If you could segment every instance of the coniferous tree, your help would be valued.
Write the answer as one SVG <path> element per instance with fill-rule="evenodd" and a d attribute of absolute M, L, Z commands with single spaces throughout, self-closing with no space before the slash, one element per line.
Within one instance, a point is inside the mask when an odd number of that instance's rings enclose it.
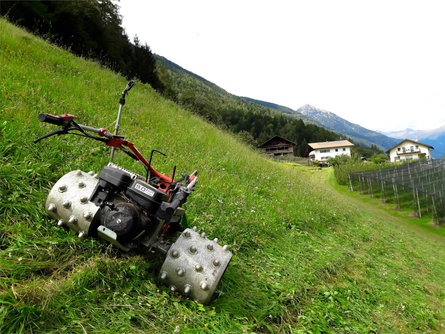
<path fill-rule="evenodd" d="M 110 0 L 58 1 L 6 1 L 2 0 L 0 8 L 1 15 L 35 33 L 39 34 L 57 44 L 66 47 L 74 54 L 94 59 L 113 70 L 121 73 L 130 78 L 136 78 L 145 83 L 150 83 L 154 89 L 162 90 L 163 86 L 155 72 L 156 65 L 155 60 L 148 45 L 132 44 L 121 25 L 122 22 L 118 6 Z"/>

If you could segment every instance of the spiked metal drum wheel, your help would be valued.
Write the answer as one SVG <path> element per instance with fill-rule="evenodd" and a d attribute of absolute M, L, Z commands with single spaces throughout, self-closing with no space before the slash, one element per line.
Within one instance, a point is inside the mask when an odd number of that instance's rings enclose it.
<path fill-rule="evenodd" d="M 170 285 L 172 291 L 178 291 L 191 296 L 195 301 L 205 304 L 209 302 L 219 283 L 232 257 L 232 253 L 227 249 L 227 245 L 220 246 L 217 239 L 211 240 L 207 239 L 204 233 L 198 234 L 195 229 L 186 229 L 171 247 L 160 272 L 160 279 L 166 284 Z"/>

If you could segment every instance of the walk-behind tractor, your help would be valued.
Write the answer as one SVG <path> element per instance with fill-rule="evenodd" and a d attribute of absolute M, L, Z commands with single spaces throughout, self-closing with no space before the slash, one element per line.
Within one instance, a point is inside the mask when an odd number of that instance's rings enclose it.
<path fill-rule="evenodd" d="M 96 237 L 106 240 L 123 251 L 141 249 L 158 254 L 165 258 L 158 278 L 173 290 L 188 296 L 198 302 L 204 304 L 210 301 L 233 255 L 226 246 L 219 245 L 217 238 L 209 240 L 204 233 L 198 233 L 196 228 L 184 228 L 181 224 L 184 214 L 183 206 L 198 181 L 197 172 L 190 174 L 183 173 L 180 178 L 175 180 L 176 165 L 172 173 L 162 174 L 154 169 L 151 164 L 154 152 L 164 155 L 160 150 L 152 149 L 149 161 L 137 150 L 133 143 L 118 135 L 121 114 L 126 96 L 135 83 L 130 80 L 120 98 L 118 115 L 113 135 L 102 128 L 100 129 L 78 124 L 70 114 L 56 115 L 41 113 L 38 120 L 60 126 L 57 130 L 50 132 L 35 140 L 35 143 L 54 135 L 74 134 L 102 142 L 111 148 L 110 163 L 101 170 L 99 174 L 77 170 L 71 171 L 60 178 L 50 191 L 46 203 L 46 210 L 49 215 L 58 221 L 58 225 L 74 230 L 79 237 Z M 120 150 L 143 165 L 146 171 L 145 177 L 129 171 L 113 163 L 115 150 Z M 173 242 L 174 235 L 180 233 L 179 237 Z"/>

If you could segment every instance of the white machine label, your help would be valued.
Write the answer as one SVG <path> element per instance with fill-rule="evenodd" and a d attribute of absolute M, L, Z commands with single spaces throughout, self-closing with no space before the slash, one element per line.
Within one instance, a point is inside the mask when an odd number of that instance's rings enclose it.
<path fill-rule="evenodd" d="M 135 187 L 135 189 L 149 196 L 150 197 L 154 197 L 152 196 L 156 193 L 154 191 L 144 186 L 139 183 L 136 183 L 134 187 Z"/>

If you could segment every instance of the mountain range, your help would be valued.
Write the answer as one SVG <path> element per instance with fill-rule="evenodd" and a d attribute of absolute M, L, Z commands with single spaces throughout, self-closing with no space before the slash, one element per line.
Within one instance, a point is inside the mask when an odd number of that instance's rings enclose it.
<path fill-rule="evenodd" d="M 276 110 L 289 115 L 299 118 L 308 123 L 312 123 L 325 128 L 348 136 L 356 143 L 366 146 L 376 145 L 379 148 L 385 151 L 394 146 L 403 139 L 411 139 L 419 141 L 434 147 L 434 149 L 431 153 L 433 158 L 442 158 L 445 153 L 445 126 L 430 130 L 418 130 L 408 129 L 397 131 L 380 132 L 368 129 L 340 117 L 332 112 L 321 109 L 308 104 L 301 107 L 296 110 L 280 105 L 269 102 L 243 97 L 247 101 L 256 103 Z"/>
<path fill-rule="evenodd" d="M 350 138 L 356 143 L 365 146 L 370 147 L 375 146 L 385 151 L 394 146 L 402 139 L 408 138 L 418 140 L 434 147 L 431 155 L 435 158 L 439 158 L 444 155 L 445 145 L 445 126 L 437 129 L 428 131 L 407 129 L 402 131 L 385 132 L 383 133 L 365 128 L 340 117 L 334 113 L 308 104 L 304 105 L 296 110 L 291 108 L 274 103 L 251 98 L 232 95 L 220 87 L 201 76 L 187 70 L 162 56 L 155 55 L 156 59 L 162 62 L 165 68 L 173 73 L 180 72 L 201 82 L 208 90 L 204 93 L 208 95 L 212 91 L 219 95 L 224 97 L 226 104 L 228 99 L 237 104 L 243 101 L 256 104 L 265 108 L 300 119 L 307 123 L 316 125 Z M 180 85 L 184 87 L 183 81 Z"/>
<path fill-rule="evenodd" d="M 356 143 L 369 147 L 374 145 L 383 150 L 385 150 L 397 144 L 398 140 L 395 138 L 391 138 L 381 133 L 367 129 L 357 124 L 352 123 L 342 118 L 331 112 L 307 104 L 301 107 L 296 110 L 280 105 L 264 101 L 243 97 L 247 101 L 256 103 L 276 110 L 303 120 L 304 122 L 314 124 L 335 132 L 348 136 Z"/>
<path fill-rule="evenodd" d="M 310 117 L 326 128 L 350 136 L 355 142 L 366 146 L 375 145 L 385 150 L 397 144 L 398 140 L 387 136 L 378 132 L 365 128 L 357 124 L 352 123 L 342 118 L 331 112 L 320 109 L 307 104 L 297 109 L 297 112 Z"/>
<path fill-rule="evenodd" d="M 315 119 L 311 117 L 301 113 L 288 107 L 273 103 L 255 99 L 247 97 L 240 97 L 243 99 L 247 101 L 248 102 L 255 103 L 268 108 L 273 109 L 282 113 L 285 114 L 295 117 L 302 120 L 307 123 L 313 124 L 327 128 L 322 124 L 320 123 Z"/>

